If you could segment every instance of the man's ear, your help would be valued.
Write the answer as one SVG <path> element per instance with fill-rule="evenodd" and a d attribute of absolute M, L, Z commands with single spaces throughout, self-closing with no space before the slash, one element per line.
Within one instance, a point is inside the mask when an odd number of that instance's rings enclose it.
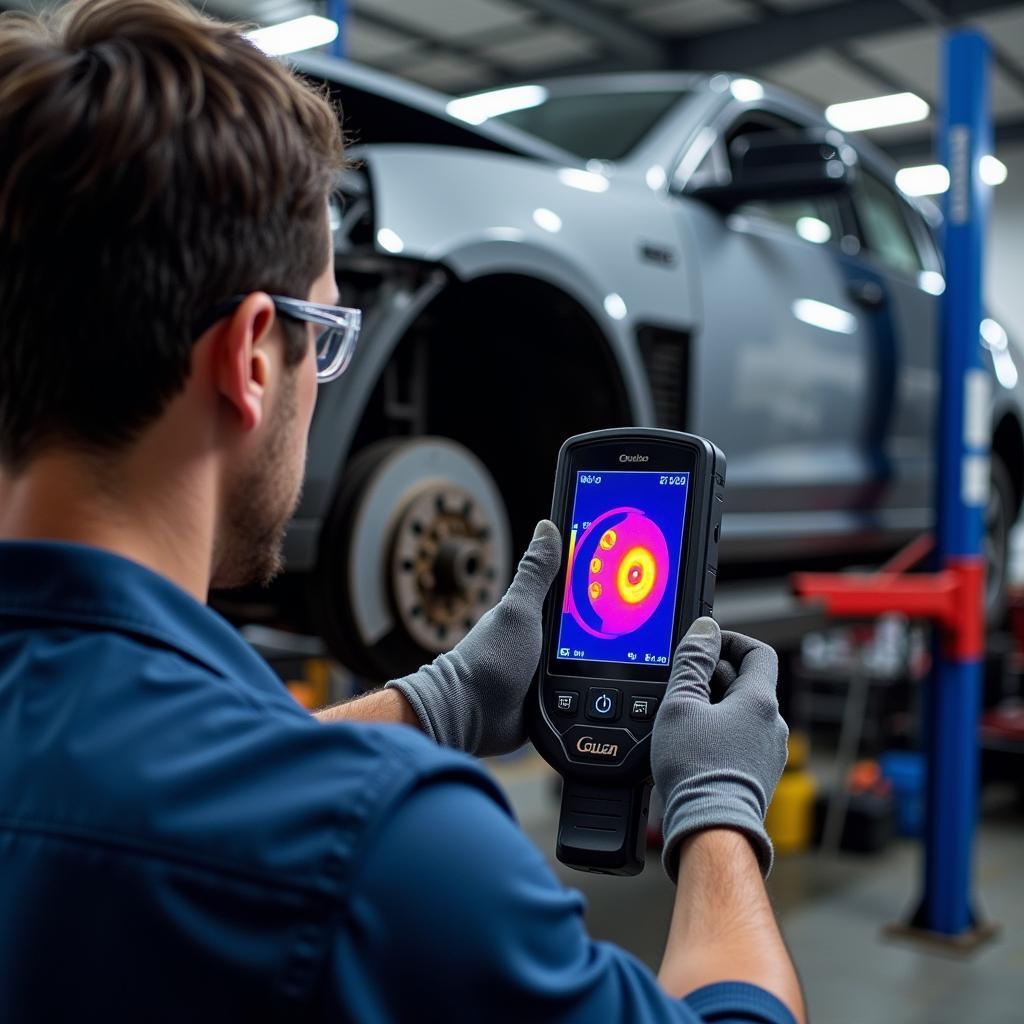
<path fill-rule="evenodd" d="M 275 311 L 272 301 L 266 293 L 256 292 L 247 296 L 231 316 L 224 319 L 213 330 L 217 332 L 213 340 L 212 363 L 214 383 L 218 392 L 237 413 L 242 430 L 248 432 L 258 427 L 262 420 L 264 409 L 264 396 L 271 370 L 271 361 L 264 341 L 274 325 Z"/>

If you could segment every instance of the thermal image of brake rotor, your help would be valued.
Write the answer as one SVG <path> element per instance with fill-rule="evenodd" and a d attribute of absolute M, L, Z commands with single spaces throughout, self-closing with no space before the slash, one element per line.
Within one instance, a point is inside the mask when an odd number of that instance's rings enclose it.
<path fill-rule="evenodd" d="M 641 510 L 630 507 L 619 507 L 596 517 L 575 544 L 570 569 L 570 585 L 566 590 L 566 609 L 586 632 L 603 639 L 612 639 L 636 630 L 652 616 L 664 596 L 670 575 L 669 552 L 666 540 L 660 527 Z"/>

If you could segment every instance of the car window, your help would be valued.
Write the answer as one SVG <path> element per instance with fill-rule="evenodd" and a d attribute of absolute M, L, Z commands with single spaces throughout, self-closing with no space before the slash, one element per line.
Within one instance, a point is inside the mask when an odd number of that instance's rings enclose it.
<path fill-rule="evenodd" d="M 915 274 L 924 268 L 900 199 L 895 192 L 874 176 L 862 172 L 858 176 L 853 189 L 853 200 L 860 228 L 862 246 L 880 261 L 892 269 L 907 274 Z"/>
<path fill-rule="evenodd" d="M 510 124 L 585 158 L 619 160 L 635 148 L 661 118 L 686 94 L 683 89 L 643 92 L 604 93 L 591 95 L 551 95 L 537 105 L 497 115 L 492 120 Z"/>

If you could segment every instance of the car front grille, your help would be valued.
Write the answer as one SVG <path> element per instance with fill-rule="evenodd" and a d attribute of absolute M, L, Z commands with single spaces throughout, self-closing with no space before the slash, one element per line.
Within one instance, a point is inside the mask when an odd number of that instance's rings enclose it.
<path fill-rule="evenodd" d="M 638 342 L 652 396 L 658 426 L 678 430 L 686 430 L 688 415 L 688 392 L 689 336 L 681 332 L 645 325 L 638 330 Z"/>

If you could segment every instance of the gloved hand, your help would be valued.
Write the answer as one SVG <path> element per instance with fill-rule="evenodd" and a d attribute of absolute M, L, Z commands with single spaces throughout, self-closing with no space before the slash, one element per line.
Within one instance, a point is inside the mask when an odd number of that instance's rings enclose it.
<path fill-rule="evenodd" d="M 386 683 L 404 694 L 426 733 L 439 744 L 484 756 L 508 752 L 521 746 L 526 741 L 525 699 L 540 658 L 542 638 L 542 609 L 544 598 L 561 563 L 561 537 L 554 523 L 542 519 L 506 594 L 496 606 L 488 611 L 456 647 L 411 675 Z"/>
<path fill-rule="evenodd" d="M 674 881 L 677 873 L 679 842 L 693 832 L 714 827 L 740 829 L 753 844 L 764 877 L 769 874 L 774 853 L 763 823 L 766 811 L 786 762 L 788 729 L 780 715 L 776 698 L 777 656 L 771 648 L 744 635 L 722 631 L 711 618 L 699 618 L 677 647 L 668 687 L 654 724 L 652 739 L 652 774 L 665 802 L 663 866 Z"/>

